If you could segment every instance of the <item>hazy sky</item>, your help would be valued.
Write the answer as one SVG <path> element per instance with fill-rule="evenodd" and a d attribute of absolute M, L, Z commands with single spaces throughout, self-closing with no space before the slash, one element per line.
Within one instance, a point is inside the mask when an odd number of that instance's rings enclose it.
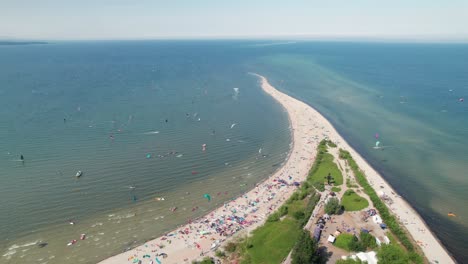
<path fill-rule="evenodd" d="M 324 37 L 375 37 L 379 38 L 396 37 L 406 37 L 468 39 L 468 0 L 389 0 L 385 1 L 373 0 L 257 0 L 112 0 L 0 0 L 0 38 L 61 39 L 133 39 L 191 37 L 250 37 L 306 35 Z"/>

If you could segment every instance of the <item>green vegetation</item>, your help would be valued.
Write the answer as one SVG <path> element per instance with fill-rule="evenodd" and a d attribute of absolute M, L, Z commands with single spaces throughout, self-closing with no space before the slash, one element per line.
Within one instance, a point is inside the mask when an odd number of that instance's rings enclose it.
<path fill-rule="evenodd" d="M 334 180 L 333 184 L 336 186 L 343 184 L 343 177 L 341 172 L 336 164 L 333 160 L 333 156 L 327 152 L 327 140 L 322 140 L 318 146 L 318 151 L 315 162 L 310 171 L 307 181 L 310 185 L 314 186 L 318 191 L 324 191 L 324 182 L 326 181 L 325 177 L 330 173 Z"/>
<path fill-rule="evenodd" d="M 191 263 L 196 264 L 215 264 L 214 260 L 213 259 L 209 257 L 205 257 L 202 261 L 194 261 Z"/>
<path fill-rule="evenodd" d="M 349 258 L 345 260 L 340 259 L 334 264 L 362 264 L 362 261 L 361 260 L 357 258 L 358 259 L 354 260 L 350 258 Z"/>
<path fill-rule="evenodd" d="M 296 220 L 289 218 L 284 219 L 284 220 L 276 222 L 268 222 L 263 226 L 253 231 L 252 237 L 246 242 L 252 246 L 246 250 L 250 257 L 252 263 L 280 263 L 283 258 L 288 255 L 289 252 L 294 245 L 300 235 L 301 231 Z"/>
<path fill-rule="evenodd" d="M 333 187 L 330 189 L 334 192 L 340 192 L 341 190 L 341 188 L 339 187 Z"/>
<path fill-rule="evenodd" d="M 403 229 L 399 224 L 395 217 L 390 213 L 387 207 L 383 202 L 378 196 L 375 191 L 370 185 L 367 180 L 364 174 L 359 168 L 354 160 L 351 156 L 349 152 L 344 150 L 340 149 L 340 159 L 346 159 L 355 176 L 358 183 L 364 188 L 364 192 L 369 196 L 374 206 L 379 212 L 381 217 L 385 223 L 388 227 L 408 251 L 412 262 L 417 263 L 423 263 L 422 257 L 415 252 L 415 248 L 411 241 L 408 237 L 406 233 Z"/>
<path fill-rule="evenodd" d="M 224 248 L 226 251 L 232 253 L 232 252 L 236 251 L 237 247 L 237 244 L 232 242 L 229 242 Z"/>
<path fill-rule="evenodd" d="M 373 249 L 377 248 L 377 245 L 375 241 L 375 237 L 374 237 L 370 234 L 365 232 L 361 232 L 360 234 L 360 238 L 358 239 L 355 235 L 351 234 L 344 233 L 339 235 L 336 239 L 334 245 L 347 251 L 358 252 L 362 251 L 366 251 L 368 249 Z"/>
<path fill-rule="evenodd" d="M 366 232 L 361 232 L 360 235 L 360 242 L 365 249 L 374 249 L 378 247 L 375 237 L 370 234 Z"/>
<path fill-rule="evenodd" d="M 221 258 L 222 258 L 226 256 L 224 252 L 220 250 L 218 250 L 215 252 L 215 256 Z"/>
<path fill-rule="evenodd" d="M 311 179 L 312 172 L 323 171 L 322 166 L 329 166 L 328 161 L 323 163 L 319 162 L 321 159 L 317 158 L 312 168 L 308 178 L 301 186 L 279 209 L 268 217 L 266 223 L 252 232 L 252 236 L 241 240 L 236 243 L 228 243 L 223 249 L 241 259 L 241 263 L 280 263 L 289 253 L 294 247 L 298 253 L 304 250 L 301 247 L 311 248 L 311 245 L 301 242 L 302 245 L 298 245 L 298 240 L 303 241 L 309 241 L 303 235 L 303 228 L 309 219 L 317 202 L 320 198 L 320 194 L 316 193 L 314 183 Z M 322 141 L 318 146 L 319 155 L 327 154 L 326 151 L 327 145 L 326 141 Z M 342 182 L 342 176 L 332 171 L 335 181 L 340 180 L 340 185 Z M 322 187 L 325 180 L 321 174 L 321 179 Z M 301 253 L 301 259 L 307 257 Z"/>
<path fill-rule="evenodd" d="M 346 178 L 346 186 L 349 188 L 357 188 L 360 187 L 356 184 L 351 182 L 352 181 L 348 178 L 347 180 Z"/>
<path fill-rule="evenodd" d="M 338 214 L 341 213 L 342 209 L 342 207 L 339 203 L 339 200 L 336 198 L 330 198 L 326 204 L 325 205 L 324 209 L 326 213 L 330 215 L 334 214 Z"/>
<path fill-rule="evenodd" d="M 252 236 L 238 243 L 228 243 L 224 249 L 227 252 L 235 252 L 240 255 L 243 263 L 279 263 L 286 257 L 297 242 L 301 235 L 303 227 L 307 222 L 314 208 L 320 197 L 311 186 L 305 185 L 295 192 L 286 203 L 275 212 L 269 216 L 266 223 L 252 232 Z M 305 190 L 308 195 L 301 197 Z"/>
<path fill-rule="evenodd" d="M 351 251 L 350 245 L 356 240 L 357 242 L 357 238 L 352 234 L 343 233 L 336 237 L 336 239 L 334 245 L 339 248 L 341 248 L 347 251 Z"/>
<path fill-rule="evenodd" d="M 409 258 L 406 252 L 401 248 L 395 245 L 390 244 L 388 245 L 382 245 L 378 251 L 377 254 L 378 263 L 381 264 L 404 264 L 409 263 Z"/>
<path fill-rule="evenodd" d="M 329 147 L 336 148 L 337 146 L 335 143 L 330 140 L 328 140 L 327 143 Z"/>
<path fill-rule="evenodd" d="M 315 263 L 319 263 L 320 257 L 316 253 L 318 248 L 318 244 L 315 240 L 311 238 L 310 233 L 307 231 L 303 230 L 298 240 L 293 249 L 291 257 L 292 264 Z"/>
<path fill-rule="evenodd" d="M 369 206 L 369 205 L 368 201 L 364 198 L 355 193 L 354 190 L 352 190 L 348 189 L 344 194 L 342 198 L 341 202 L 343 206 L 346 211 L 359 211 Z"/>

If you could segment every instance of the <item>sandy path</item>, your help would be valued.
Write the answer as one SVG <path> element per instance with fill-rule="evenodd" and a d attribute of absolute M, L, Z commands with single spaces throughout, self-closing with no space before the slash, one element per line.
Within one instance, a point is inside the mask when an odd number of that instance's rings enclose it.
<path fill-rule="evenodd" d="M 254 189 L 214 210 L 205 216 L 174 230 L 163 236 L 147 242 L 141 246 L 102 261 L 103 264 L 120 263 L 136 263 L 140 260 L 142 264 L 151 263 L 188 263 L 204 255 L 212 255 L 215 247 L 221 244 L 240 231 L 249 232 L 264 223 L 268 215 L 282 204 L 295 190 L 293 183 L 304 181 L 315 158 L 317 143 L 327 137 L 338 143 L 338 146 L 349 151 L 353 156 L 360 167 L 365 171 L 369 181 L 379 186 L 383 186 L 382 191 L 395 193 L 391 188 L 375 170 L 343 140 L 327 120 L 311 107 L 300 101 L 280 92 L 270 85 L 264 77 L 256 75 L 260 80 L 262 89 L 279 102 L 288 113 L 293 141 L 292 147 L 288 159 L 280 169 L 270 177 L 257 185 Z M 416 240 L 422 242 L 424 254 L 431 260 L 437 260 L 441 263 L 454 263 L 449 256 L 421 219 L 407 203 L 400 198 L 395 198 L 392 208 L 396 215 L 408 221 L 407 228 Z M 162 253 L 168 254 L 166 258 L 160 255 Z"/>

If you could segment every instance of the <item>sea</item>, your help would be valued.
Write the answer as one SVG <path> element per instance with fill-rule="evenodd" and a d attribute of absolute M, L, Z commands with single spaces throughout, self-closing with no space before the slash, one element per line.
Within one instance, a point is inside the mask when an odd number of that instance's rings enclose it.
<path fill-rule="evenodd" d="M 0 46 L 0 263 L 94 263 L 143 243 L 204 214 L 245 192 L 277 170 L 286 159 L 291 147 L 291 133 L 286 112 L 259 88 L 258 80 L 247 73 L 254 72 L 263 75 L 278 89 L 316 108 L 333 124 L 344 138 L 413 206 L 452 255 L 461 263 L 468 258 L 468 213 L 466 206 L 468 155 L 464 142 L 468 136 L 468 93 L 468 45 L 444 43 L 393 43 L 257 40 L 160 40 L 156 41 L 94 41 L 68 42 L 52 41 L 42 44 Z M 377 140 L 382 148 L 374 149 Z"/>

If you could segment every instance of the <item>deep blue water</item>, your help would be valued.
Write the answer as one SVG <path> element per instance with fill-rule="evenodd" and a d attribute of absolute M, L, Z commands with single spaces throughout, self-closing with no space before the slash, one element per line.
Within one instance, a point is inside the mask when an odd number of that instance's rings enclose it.
<path fill-rule="evenodd" d="M 30 250 L 24 254 L 32 260 L 54 255 L 57 263 L 75 257 L 86 263 L 117 253 L 127 246 L 147 239 L 203 212 L 181 213 L 170 223 L 159 220 L 155 223 L 146 220 L 164 215 L 171 205 L 185 206 L 178 198 L 188 190 L 197 194 L 194 203 L 202 203 L 201 194 L 207 190 L 229 188 L 233 193 L 218 199 L 219 203 L 242 191 L 239 183 L 252 183 L 270 175 L 283 160 L 288 149 L 289 133 L 286 115 L 276 103 L 261 92 L 254 78 L 246 74 L 249 70 L 265 75 L 275 87 L 313 106 L 325 115 L 339 131 L 420 213 L 444 244 L 459 261 L 468 258 L 464 250 L 468 235 L 468 213 L 464 210 L 468 188 L 467 170 L 468 156 L 464 143 L 468 135 L 468 106 L 458 98 L 468 98 L 468 44 L 413 44 L 298 42 L 285 45 L 257 45 L 275 41 L 130 41 L 126 42 L 89 42 L 0 47 L 0 200 L 0 229 L 3 252 L 19 251 L 11 245 L 22 245 L 39 240 L 52 241 L 46 251 Z M 77 219 L 89 228 L 97 223 L 105 223 L 100 229 L 103 233 L 122 232 L 68 252 L 62 252 L 64 242 L 81 229 L 70 229 L 66 220 L 71 218 Z M 385 151 L 374 151 L 375 133 L 379 133 Z M 153 197 L 169 197 L 170 203 L 153 205 Z M 259 158 L 256 151 L 261 147 L 270 154 L 267 158 Z M 84 176 L 78 182 L 73 176 L 77 170 L 84 170 Z M 25 164 L 16 161 L 21 153 L 25 156 Z M 448 211 L 456 212 L 457 218 L 447 218 Z M 233 87 L 240 87 L 240 94 L 235 96 Z M 207 152 L 201 152 L 201 144 L 207 144 Z M 205 211 L 216 204 L 202 206 Z M 95 256 L 84 256 L 84 252 L 92 252 Z M 14 253 L 10 263 L 21 254 Z"/>

